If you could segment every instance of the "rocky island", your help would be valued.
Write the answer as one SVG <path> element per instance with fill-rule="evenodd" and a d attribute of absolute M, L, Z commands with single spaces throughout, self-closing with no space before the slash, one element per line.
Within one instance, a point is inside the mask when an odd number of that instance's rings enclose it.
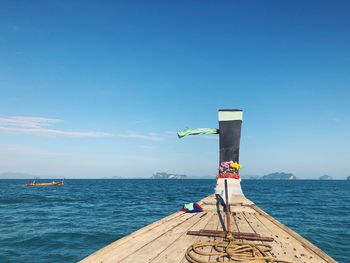
<path fill-rule="evenodd" d="M 182 174 L 169 174 L 165 172 L 158 172 L 154 174 L 153 174 L 151 178 L 152 179 L 186 179 L 187 177 L 188 176 L 184 174 L 180 175 Z"/>
<path fill-rule="evenodd" d="M 290 173 L 279 172 L 275 172 L 267 175 L 262 176 L 261 179 L 266 180 L 295 180 L 296 178 L 296 176 L 294 174 Z"/>
<path fill-rule="evenodd" d="M 332 176 L 326 175 L 322 175 L 324 176 L 320 176 L 319 179 L 320 180 L 332 180 L 333 179 Z"/>

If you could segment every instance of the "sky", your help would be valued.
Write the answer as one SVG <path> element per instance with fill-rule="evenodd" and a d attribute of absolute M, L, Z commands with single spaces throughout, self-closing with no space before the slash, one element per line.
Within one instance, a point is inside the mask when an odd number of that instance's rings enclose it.
<path fill-rule="evenodd" d="M 178 139 L 175 133 L 186 128 L 218 128 L 218 108 L 238 108 L 244 110 L 240 156 L 243 167 L 241 175 L 262 175 L 273 172 L 290 172 L 301 178 L 316 178 L 327 173 L 338 180 L 349 176 L 350 144 L 350 1 L 181 1 L 72 1 L 64 0 L 34 1 L 0 0 L 0 172 L 17 172 L 56 177 L 76 178 L 123 177 L 149 177 L 156 172 L 182 173 L 191 176 L 215 176 L 219 156 L 218 135 L 195 136 Z"/>

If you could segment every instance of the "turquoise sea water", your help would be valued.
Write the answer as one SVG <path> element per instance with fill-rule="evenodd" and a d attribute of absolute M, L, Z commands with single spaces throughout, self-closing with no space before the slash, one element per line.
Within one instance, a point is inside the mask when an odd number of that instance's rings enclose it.
<path fill-rule="evenodd" d="M 110 243 L 148 224 L 180 209 L 183 203 L 196 201 L 212 193 L 215 180 L 67 180 L 63 187 L 26 188 L 24 180 L 0 180 L 0 262 L 75 262 Z M 309 240 L 338 261 L 344 263 L 350 263 L 350 181 L 314 181 L 310 180 L 280 181 L 247 180 L 242 182 L 244 194 L 261 208 Z"/>

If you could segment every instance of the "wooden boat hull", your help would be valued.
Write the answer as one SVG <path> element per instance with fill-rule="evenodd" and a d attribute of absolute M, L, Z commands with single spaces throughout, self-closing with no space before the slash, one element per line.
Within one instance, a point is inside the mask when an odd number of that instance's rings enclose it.
<path fill-rule="evenodd" d="M 94 262 L 105 263 L 111 262 L 116 263 L 140 263 L 145 262 L 160 263 L 164 262 L 179 263 L 189 262 L 186 258 L 186 252 L 191 245 L 196 242 L 208 242 L 221 241 L 225 238 L 217 237 L 187 235 L 188 231 L 223 231 L 226 220 L 226 215 L 222 209 L 218 206 L 214 194 L 200 201 L 204 211 L 200 213 L 186 213 L 178 212 L 171 215 L 141 229 L 103 248 L 84 259 L 79 262 L 84 263 L 92 263 Z M 231 197 L 231 212 L 230 216 L 233 224 L 233 231 L 244 234 L 259 235 L 273 238 L 273 242 L 257 240 L 255 241 L 237 238 L 236 241 L 253 244 L 263 244 L 273 247 L 269 256 L 295 263 L 336 263 L 336 261 L 314 245 L 289 228 L 285 226 L 259 208 L 252 202 L 241 195 Z M 207 258 L 202 258 L 203 262 L 207 262 Z M 210 262 L 214 262 L 212 258 Z"/>
<path fill-rule="evenodd" d="M 56 182 L 52 183 L 27 183 L 26 186 L 35 187 L 45 187 L 60 186 L 64 184 L 63 182 Z"/>

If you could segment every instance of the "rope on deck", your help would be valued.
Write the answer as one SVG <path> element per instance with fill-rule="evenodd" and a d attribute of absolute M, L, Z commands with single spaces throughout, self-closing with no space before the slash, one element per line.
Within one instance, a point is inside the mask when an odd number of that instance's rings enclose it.
<path fill-rule="evenodd" d="M 267 253 L 271 252 L 272 248 L 270 245 L 264 244 L 256 244 L 240 243 L 229 241 L 223 241 L 221 242 L 198 242 L 191 245 L 187 250 L 185 256 L 187 260 L 191 263 L 205 263 L 229 261 L 233 262 L 250 263 L 292 263 L 291 261 L 287 261 L 269 256 Z"/>

